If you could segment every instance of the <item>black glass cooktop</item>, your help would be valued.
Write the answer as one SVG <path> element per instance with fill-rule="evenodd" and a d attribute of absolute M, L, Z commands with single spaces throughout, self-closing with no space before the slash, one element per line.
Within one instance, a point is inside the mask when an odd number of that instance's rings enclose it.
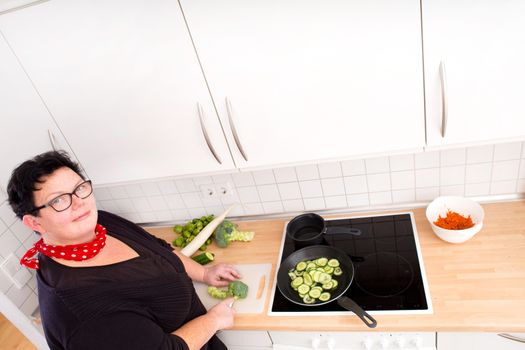
<path fill-rule="evenodd" d="M 354 264 L 355 274 L 353 282 L 345 294 L 367 311 L 429 310 L 427 302 L 411 217 L 409 213 L 403 214 L 358 218 L 326 220 L 327 226 L 349 227 L 361 230 L 361 234 L 357 236 L 347 233 L 326 233 L 321 244 L 333 246 L 348 254 Z M 347 311 L 334 302 L 313 307 L 295 304 L 286 299 L 276 286 L 271 313 L 286 312 L 310 312 Z M 297 245 L 291 238 L 286 237 L 284 243 L 281 263 L 292 253 L 302 247 Z"/>

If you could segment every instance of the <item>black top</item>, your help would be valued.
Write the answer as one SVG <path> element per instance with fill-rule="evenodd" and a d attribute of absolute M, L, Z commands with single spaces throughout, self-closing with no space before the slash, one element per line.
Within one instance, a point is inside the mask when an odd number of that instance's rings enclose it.
<path fill-rule="evenodd" d="M 95 349 L 99 350 L 110 349 L 189 349 L 183 339 L 171 333 L 189 321 L 207 312 L 198 297 L 180 259 L 173 253 L 170 244 L 151 235 L 135 224 L 115 215 L 100 210 L 98 223 L 107 228 L 107 233 L 125 243 L 137 252 L 139 256 L 126 261 L 109 265 L 92 267 L 67 267 L 39 253 L 40 268 L 37 275 L 40 310 L 47 342 L 51 349 Z M 214 335 L 202 349 L 211 350 L 221 350 L 227 347 Z"/>

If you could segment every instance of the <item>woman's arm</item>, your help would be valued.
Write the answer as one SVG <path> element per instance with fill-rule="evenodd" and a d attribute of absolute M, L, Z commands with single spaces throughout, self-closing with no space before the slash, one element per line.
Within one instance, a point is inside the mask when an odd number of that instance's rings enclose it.
<path fill-rule="evenodd" d="M 222 301 L 212 308 L 204 315 L 198 317 L 188 322 L 172 333 L 183 339 L 191 350 L 196 350 L 201 349 L 218 330 L 233 327 L 235 311 L 231 306 L 234 300 L 233 298 L 229 298 Z"/>
<path fill-rule="evenodd" d="M 225 264 L 220 264 L 207 267 L 199 264 L 192 259 L 187 257 L 176 251 L 173 251 L 181 260 L 185 268 L 186 272 L 193 281 L 201 282 L 215 286 L 225 286 L 230 282 L 241 278 L 242 276 L 237 272 L 233 266 Z"/>

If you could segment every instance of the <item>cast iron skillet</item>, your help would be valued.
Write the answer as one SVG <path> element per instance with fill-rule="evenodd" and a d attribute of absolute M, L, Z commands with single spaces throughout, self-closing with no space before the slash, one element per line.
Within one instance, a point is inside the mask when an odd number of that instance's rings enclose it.
<path fill-rule="evenodd" d="M 346 254 L 339 250 L 330 246 L 318 245 L 303 248 L 294 252 L 285 259 L 281 264 L 278 271 L 277 280 L 277 285 L 280 292 L 290 301 L 300 305 L 312 307 L 325 304 L 336 300 L 339 305 L 344 308 L 355 313 L 368 327 L 373 328 L 377 326 L 377 321 L 359 306 L 359 305 L 349 298 L 343 295 L 351 285 L 354 275 L 354 269 L 352 261 Z M 313 260 L 321 257 L 325 257 L 329 259 L 335 258 L 339 261 L 343 274 L 339 276 L 335 277 L 339 283 L 336 289 L 331 291 L 331 299 L 323 302 L 319 301 L 313 304 L 306 304 L 295 290 L 291 286 L 291 280 L 288 273 L 291 269 L 294 269 L 298 262 L 306 260 Z"/>

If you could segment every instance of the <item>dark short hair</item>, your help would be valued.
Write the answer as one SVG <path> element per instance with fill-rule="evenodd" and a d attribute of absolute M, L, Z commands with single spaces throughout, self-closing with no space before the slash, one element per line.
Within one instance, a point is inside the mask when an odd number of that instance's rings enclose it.
<path fill-rule="evenodd" d="M 49 175 L 58 169 L 65 167 L 69 168 L 78 174 L 83 179 L 85 179 L 81 172 L 80 166 L 72 160 L 65 151 L 50 151 L 38 155 L 31 159 L 24 162 L 14 169 L 8 184 L 7 190 L 9 203 L 16 216 L 21 219 L 24 215 L 33 213 L 38 216 L 38 211 L 35 211 L 34 196 L 34 191 L 38 190 L 36 184 L 44 182 L 44 177 Z"/>

